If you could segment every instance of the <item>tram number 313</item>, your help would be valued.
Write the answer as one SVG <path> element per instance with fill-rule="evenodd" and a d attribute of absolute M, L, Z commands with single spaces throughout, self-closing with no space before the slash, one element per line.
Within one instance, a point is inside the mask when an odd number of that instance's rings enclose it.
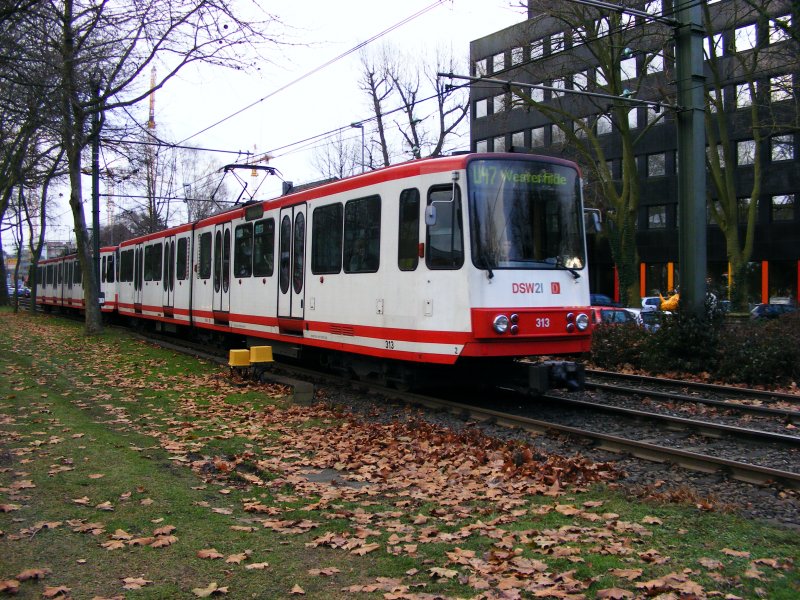
<path fill-rule="evenodd" d="M 539 328 L 550 328 L 551 322 L 550 318 L 545 317 L 541 317 L 536 319 L 536 327 Z"/>

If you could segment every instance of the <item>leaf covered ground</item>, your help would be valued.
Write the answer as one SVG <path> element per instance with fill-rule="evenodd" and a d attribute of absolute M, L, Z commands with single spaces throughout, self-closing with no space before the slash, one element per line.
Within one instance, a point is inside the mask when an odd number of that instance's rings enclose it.
<path fill-rule="evenodd" d="M 375 598 L 398 599 L 469 598 L 792 598 L 800 596 L 796 531 L 771 528 L 695 508 L 630 502 L 608 485 L 618 477 L 613 464 L 595 464 L 580 456 L 545 455 L 533 447 L 489 437 L 476 425 L 452 430 L 430 423 L 413 410 L 388 419 L 377 402 L 372 415 L 358 415 L 323 399 L 312 405 L 294 405 L 289 390 L 277 385 L 242 385 L 220 367 L 156 348 L 115 330 L 97 338 L 84 338 L 80 325 L 49 317 L 0 313 L 0 596 L 66 598 Z"/>

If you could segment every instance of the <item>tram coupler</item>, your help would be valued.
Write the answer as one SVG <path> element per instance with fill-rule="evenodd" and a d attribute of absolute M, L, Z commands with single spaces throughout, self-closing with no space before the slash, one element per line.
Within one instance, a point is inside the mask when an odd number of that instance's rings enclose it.
<path fill-rule="evenodd" d="M 584 388 L 585 380 L 585 369 L 583 364 L 574 361 L 556 360 L 548 360 L 539 363 L 528 365 L 528 394 L 533 395 L 540 395 L 553 388 L 565 388 L 571 391 L 579 391 Z"/>

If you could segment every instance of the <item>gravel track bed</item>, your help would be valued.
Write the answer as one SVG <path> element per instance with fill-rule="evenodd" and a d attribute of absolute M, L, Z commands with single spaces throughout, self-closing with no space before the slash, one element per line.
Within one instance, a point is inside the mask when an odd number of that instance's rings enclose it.
<path fill-rule="evenodd" d="M 448 413 L 412 408 L 377 395 L 338 386 L 324 386 L 324 401 L 345 406 L 363 418 L 382 422 L 400 419 L 422 418 L 429 422 L 455 430 L 460 430 L 466 427 L 478 427 L 485 433 L 499 439 L 521 441 L 529 444 L 538 451 L 568 456 L 579 454 L 598 462 L 613 461 L 624 475 L 616 484 L 623 492 L 632 497 L 661 502 L 677 501 L 690 503 L 702 510 L 708 509 L 736 513 L 746 518 L 754 518 L 800 531 L 800 493 L 796 490 L 785 490 L 778 486 L 758 486 L 728 479 L 724 474 L 706 474 L 617 454 L 595 448 L 592 443 L 563 436 L 537 435 L 488 423 L 467 422 L 459 416 Z M 796 452 L 791 459 L 777 459 L 777 453 L 770 452 L 771 460 L 786 460 L 791 462 L 796 470 L 800 470 L 800 456 Z M 542 407 L 532 404 L 527 409 L 526 415 L 535 418 L 543 418 Z M 570 426 L 584 427 L 579 414 L 571 416 Z M 494 409 L 505 410 L 499 403 L 491 402 Z M 790 469 L 771 462 L 772 467 Z M 728 458 L 723 449 L 720 455 Z M 663 430 L 656 438 L 663 438 Z"/>

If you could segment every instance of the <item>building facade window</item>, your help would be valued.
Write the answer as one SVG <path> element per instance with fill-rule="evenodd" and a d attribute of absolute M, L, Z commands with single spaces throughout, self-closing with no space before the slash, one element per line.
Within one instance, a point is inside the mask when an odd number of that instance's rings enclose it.
<path fill-rule="evenodd" d="M 572 46 L 575 47 L 585 43 L 586 39 L 586 31 L 584 27 L 574 27 L 572 31 Z"/>
<path fill-rule="evenodd" d="M 488 99 L 480 99 L 475 102 L 475 113 L 474 118 L 476 119 L 486 117 L 488 113 Z"/>
<path fill-rule="evenodd" d="M 608 83 L 607 78 L 602 68 L 595 68 L 595 82 L 596 86 L 601 87 L 607 87 Z"/>
<path fill-rule="evenodd" d="M 770 78 L 770 99 L 774 103 L 793 99 L 792 74 L 785 74 Z"/>
<path fill-rule="evenodd" d="M 625 81 L 635 79 L 637 75 L 636 62 L 636 57 L 632 57 L 620 61 L 620 76 L 622 81 Z"/>
<path fill-rule="evenodd" d="M 738 217 L 739 223 L 747 223 L 749 208 L 751 204 L 751 197 L 737 197 Z"/>
<path fill-rule="evenodd" d="M 740 166 L 754 164 L 755 159 L 756 145 L 754 140 L 742 140 L 737 143 L 737 164 Z"/>
<path fill-rule="evenodd" d="M 660 16 L 662 13 L 662 4 L 661 0 L 651 0 L 645 4 L 645 12 L 650 15 L 656 16 Z"/>
<path fill-rule="evenodd" d="M 538 127 L 531 129 L 531 147 L 537 147 L 545 145 L 545 127 Z"/>
<path fill-rule="evenodd" d="M 474 62 L 473 67 L 473 75 L 479 77 L 484 76 L 488 74 L 487 60 L 485 58 Z"/>
<path fill-rule="evenodd" d="M 519 47 L 511 48 L 511 65 L 513 66 L 521 64 L 523 61 L 523 48 Z"/>
<path fill-rule="evenodd" d="M 713 164 L 714 154 L 712 153 L 716 152 L 716 157 L 719 163 L 720 168 L 723 169 L 725 168 L 725 158 L 722 146 L 721 144 L 717 144 L 716 149 L 712 149 L 711 147 L 707 147 L 706 150 L 709 159 Z M 676 162 L 677 165 L 677 159 Z"/>
<path fill-rule="evenodd" d="M 752 95 L 750 85 L 746 83 L 735 85 L 735 103 L 737 108 L 744 108 L 752 106 Z"/>
<path fill-rule="evenodd" d="M 505 144 L 505 136 L 498 136 L 493 139 L 493 152 L 505 152 L 506 149 Z"/>
<path fill-rule="evenodd" d="M 613 127 L 611 117 L 608 115 L 602 114 L 597 119 L 597 135 L 604 135 L 612 133 Z"/>
<path fill-rule="evenodd" d="M 585 91 L 588 87 L 588 74 L 584 71 L 573 74 L 572 79 L 572 85 L 573 89 Z"/>
<path fill-rule="evenodd" d="M 564 32 L 556 32 L 550 36 L 550 52 L 551 54 L 562 51 L 564 48 Z"/>
<path fill-rule="evenodd" d="M 588 117 L 584 117 L 582 118 L 578 118 L 573 122 L 574 132 L 575 136 L 579 138 L 584 139 L 588 136 L 588 130 L 589 126 Z"/>
<path fill-rule="evenodd" d="M 562 129 L 557 125 L 553 124 L 551 127 L 551 144 L 561 144 L 565 142 L 565 135 Z"/>
<path fill-rule="evenodd" d="M 503 112 L 505 109 L 506 104 L 505 99 L 505 95 L 501 94 L 493 97 L 492 106 L 493 104 L 493 113 L 496 114 Z"/>
<path fill-rule="evenodd" d="M 552 81 L 551 86 L 552 87 L 557 89 L 551 91 L 551 99 L 561 98 L 564 94 L 561 90 L 565 89 L 566 86 L 564 78 L 557 78 Z"/>
<path fill-rule="evenodd" d="M 666 153 L 657 153 L 655 154 L 651 154 L 647 156 L 647 173 L 648 177 L 655 177 L 664 176 L 666 171 Z"/>
<path fill-rule="evenodd" d="M 664 56 L 662 52 L 649 55 L 648 60 L 646 66 L 646 73 L 650 75 L 662 72 L 664 71 Z"/>
<path fill-rule="evenodd" d="M 638 108 L 631 108 L 628 113 L 628 124 L 630 129 L 636 129 L 638 126 Z"/>
<path fill-rule="evenodd" d="M 664 229 L 667 227 L 666 216 L 666 205 L 647 206 L 647 223 L 648 229 Z"/>
<path fill-rule="evenodd" d="M 794 160 L 794 136 L 791 134 L 782 135 L 774 136 L 771 139 L 771 156 L 773 162 Z"/>
<path fill-rule="evenodd" d="M 492 61 L 492 67 L 493 73 L 497 73 L 502 71 L 505 67 L 505 53 L 500 53 L 493 56 Z"/>
<path fill-rule="evenodd" d="M 789 194 L 787 195 L 776 195 L 771 197 L 771 220 L 774 222 L 793 221 L 795 217 L 795 194 Z"/>
<path fill-rule="evenodd" d="M 544 90 L 540 88 L 531 88 L 530 92 L 531 98 L 534 102 L 544 102 Z"/>
<path fill-rule="evenodd" d="M 704 38 L 704 51 L 706 60 L 712 57 L 719 57 L 723 55 L 723 39 L 722 34 L 717 34 Z"/>
<path fill-rule="evenodd" d="M 792 23 L 791 15 L 783 15 L 785 16 L 778 17 L 769 21 L 769 44 L 775 44 L 790 40 L 791 38 L 788 32 L 791 31 Z"/>
<path fill-rule="evenodd" d="M 512 133 L 511 145 L 515 147 L 524 147 L 525 143 L 524 142 L 524 131 L 519 131 Z"/>
<path fill-rule="evenodd" d="M 530 47 L 530 54 L 532 61 L 543 57 L 544 53 L 545 39 L 538 39 L 531 42 Z"/>
<path fill-rule="evenodd" d="M 484 139 L 485 140 L 477 140 L 476 143 L 476 152 L 480 153 L 484 153 L 488 152 L 488 140 Z"/>
<path fill-rule="evenodd" d="M 755 24 L 751 24 L 736 29 L 734 33 L 734 50 L 738 53 L 754 49 L 756 47 L 757 39 L 757 28 Z"/>

